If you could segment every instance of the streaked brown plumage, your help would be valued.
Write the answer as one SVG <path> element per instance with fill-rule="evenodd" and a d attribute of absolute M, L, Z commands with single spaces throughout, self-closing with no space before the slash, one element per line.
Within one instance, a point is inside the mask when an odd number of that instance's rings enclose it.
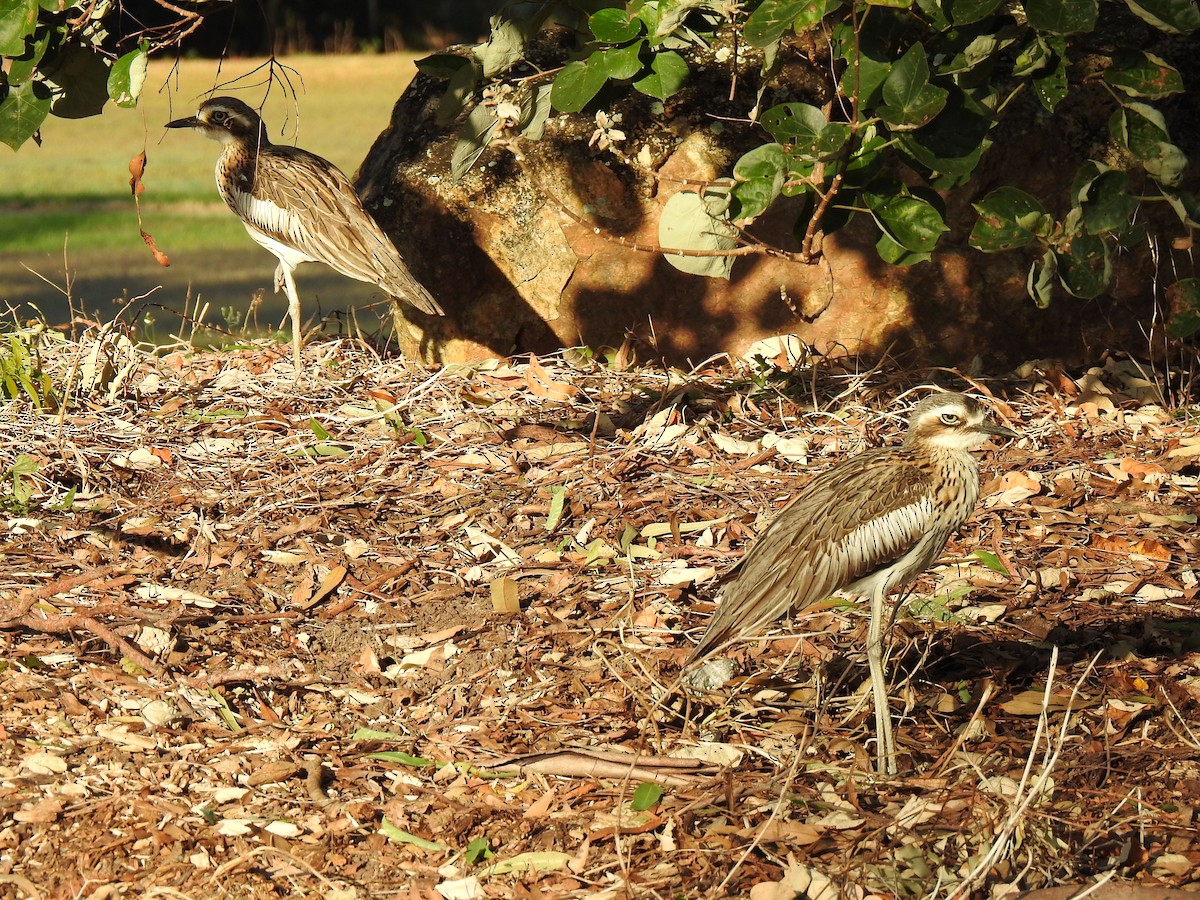
<path fill-rule="evenodd" d="M 726 579 L 719 594 L 720 605 L 688 661 L 698 660 L 738 638 L 752 635 L 788 613 L 799 611 L 840 591 L 872 599 L 872 613 L 867 647 L 875 696 L 882 763 L 893 772 L 894 754 L 882 744 L 891 742 L 882 665 L 883 602 L 888 592 L 909 583 L 936 560 L 949 538 L 969 517 L 979 496 L 979 467 L 970 452 L 992 436 L 1016 437 L 1015 432 L 993 424 L 973 398 L 951 392 L 924 398 L 914 409 L 903 446 L 871 450 L 843 462 L 810 481 L 779 514 Z"/>
<path fill-rule="evenodd" d="M 299 376 L 301 339 L 300 302 L 292 273 L 300 263 L 320 261 L 346 276 L 374 285 L 430 315 L 444 315 L 442 308 L 410 272 L 398 251 L 366 210 L 348 178 L 337 167 L 321 157 L 298 148 L 270 143 L 263 121 L 251 107 L 234 97 L 215 97 L 204 102 L 194 116 L 168 122 L 166 128 L 190 128 L 224 144 L 216 165 L 216 181 L 221 196 L 242 221 L 251 238 L 278 257 L 274 288 L 287 292 L 293 328 L 293 358 Z"/>

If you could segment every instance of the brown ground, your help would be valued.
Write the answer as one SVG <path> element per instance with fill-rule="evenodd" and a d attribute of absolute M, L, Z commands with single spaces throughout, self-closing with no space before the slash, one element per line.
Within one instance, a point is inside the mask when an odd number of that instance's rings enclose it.
<path fill-rule="evenodd" d="M 689 375 L 560 359 L 434 371 L 377 359 L 350 342 L 314 341 L 303 386 L 293 387 L 281 348 L 156 359 L 110 345 L 117 367 L 88 383 L 89 341 L 47 350 L 51 375 L 77 388 L 66 413 L 34 414 L 27 398 L 0 408 L 0 499 L 8 518 L 0 544 L 0 897 L 665 897 L 1006 896 L 1021 889 L 1105 879 L 1144 886 L 1200 886 L 1200 623 L 1195 610 L 1200 429 L 1126 361 L 1114 357 L 1089 373 L 1037 369 L 988 385 L 1023 441 L 983 453 L 984 501 L 911 600 L 892 633 L 893 713 L 900 718 L 901 777 L 873 776 L 861 614 L 835 610 L 795 623 L 797 638 L 748 644 L 737 654 L 743 674 L 716 695 L 685 700 L 677 689 L 678 668 L 710 609 L 712 571 L 724 571 L 807 473 L 901 433 L 907 381 L 882 372 L 720 366 Z"/>

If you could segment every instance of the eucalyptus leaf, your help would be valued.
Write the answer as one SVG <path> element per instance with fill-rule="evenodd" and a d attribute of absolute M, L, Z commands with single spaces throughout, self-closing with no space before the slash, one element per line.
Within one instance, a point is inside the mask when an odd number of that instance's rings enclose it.
<path fill-rule="evenodd" d="M 490 108 L 480 104 L 473 109 L 459 130 L 458 139 L 451 154 L 451 179 L 457 181 L 465 176 L 489 144 L 493 133 L 498 124 L 498 120 Z"/>

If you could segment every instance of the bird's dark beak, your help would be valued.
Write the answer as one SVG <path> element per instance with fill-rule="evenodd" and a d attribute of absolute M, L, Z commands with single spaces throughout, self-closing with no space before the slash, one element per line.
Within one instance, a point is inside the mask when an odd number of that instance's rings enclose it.
<path fill-rule="evenodd" d="M 1021 437 L 1018 433 L 1008 428 L 991 423 L 986 422 L 979 425 L 979 430 L 986 434 L 999 437 L 1016 438 Z"/>
<path fill-rule="evenodd" d="M 175 120 L 167 123 L 164 127 L 171 128 L 194 128 L 199 126 L 200 122 L 195 115 L 189 117 Z"/>

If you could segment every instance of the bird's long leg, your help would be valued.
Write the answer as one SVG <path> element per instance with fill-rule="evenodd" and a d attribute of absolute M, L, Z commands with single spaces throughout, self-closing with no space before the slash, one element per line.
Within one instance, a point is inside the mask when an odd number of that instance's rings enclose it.
<path fill-rule="evenodd" d="M 293 336 L 293 349 L 294 377 L 299 381 L 301 373 L 301 365 L 302 327 L 300 302 L 292 271 L 281 263 L 276 272 L 276 279 L 278 284 L 281 279 L 288 298 L 289 306 L 289 316 L 292 322 Z"/>
<path fill-rule="evenodd" d="M 867 655 L 875 708 L 878 769 L 889 775 L 895 775 L 897 771 L 896 757 L 883 655 L 883 636 L 885 629 L 884 603 L 887 591 L 886 581 L 872 591 L 867 644 Z"/>

